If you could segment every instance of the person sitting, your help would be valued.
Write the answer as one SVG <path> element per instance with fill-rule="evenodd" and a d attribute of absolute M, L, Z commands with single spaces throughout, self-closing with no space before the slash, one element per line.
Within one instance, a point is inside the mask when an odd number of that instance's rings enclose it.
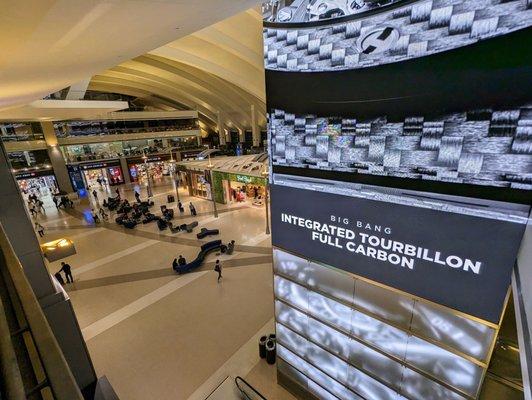
<path fill-rule="evenodd" d="M 175 271 L 176 269 L 177 271 L 178 261 L 175 257 L 172 263 L 172 267 Z"/>
<path fill-rule="evenodd" d="M 228 244 L 226 254 L 230 255 L 234 252 L 235 240 L 231 240 Z"/>
<path fill-rule="evenodd" d="M 179 255 L 178 263 L 180 267 L 181 266 L 182 266 L 187 264 L 186 259 L 181 255 Z"/>

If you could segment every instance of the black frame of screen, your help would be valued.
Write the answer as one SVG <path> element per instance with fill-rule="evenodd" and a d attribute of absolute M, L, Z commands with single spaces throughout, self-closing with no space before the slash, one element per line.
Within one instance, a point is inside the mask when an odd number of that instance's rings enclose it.
<path fill-rule="evenodd" d="M 273 173 L 288 175 L 347 182 L 424 192 L 429 192 L 466 197 L 515 203 L 527 205 L 532 205 L 532 191 L 512 188 L 458 183 L 437 181 L 366 174 L 351 172 L 304 168 L 273 165 Z"/>

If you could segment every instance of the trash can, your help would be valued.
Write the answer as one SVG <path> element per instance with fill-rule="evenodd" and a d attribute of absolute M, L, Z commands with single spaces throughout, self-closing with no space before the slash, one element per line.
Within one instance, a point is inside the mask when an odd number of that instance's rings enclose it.
<path fill-rule="evenodd" d="M 175 201 L 175 197 L 172 195 L 167 195 L 167 203 L 173 203 Z"/>
<path fill-rule="evenodd" d="M 274 364 L 276 360 L 276 344 L 274 340 L 268 339 L 266 342 L 266 360 L 268 364 Z"/>
<path fill-rule="evenodd" d="M 266 357 L 266 343 L 268 339 L 268 337 L 266 336 L 261 336 L 259 340 L 259 355 L 261 359 L 267 358 Z"/>

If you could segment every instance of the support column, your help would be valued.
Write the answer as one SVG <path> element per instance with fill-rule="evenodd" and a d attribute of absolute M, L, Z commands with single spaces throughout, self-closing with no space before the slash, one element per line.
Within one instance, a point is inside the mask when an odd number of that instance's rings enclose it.
<path fill-rule="evenodd" d="M 0 141 L 0 221 L 13 248 L 21 264 L 25 274 L 39 302 L 51 328 L 80 388 L 84 389 L 96 381 L 96 375 L 78 323 L 69 299 L 65 297 L 61 291 L 57 291 L 53 284 L 32 225 L 17 184 L 12 174 L 7 154 L 2 143 Z"/>
<path fill-rule="evenodd" d="M 226 131 L 224 127 L 222 115 L 220 111 L 218 111 L 217 114 L 217 126 L 220 146 L 225 146 L 227 142 L 226 139 Z"/>
<path fill-rule="evenodd" d="M 239 143 L 244 143 L 245 141 L 245 132 L 243 128 L 237 128 L 239 133 Z"/>
<path fill-rule="evenodd" d="M 130 184 L 131 182 L 129 170 L 127 163 L 127 159 L 124 157 L 120 157 L 120 164 L 124 178 L 124 183 L 126 184 Z"/>
<path fill-rule="evenodd" d="M 532 215 L 529 217 L 527 227 L 521 245 L 513 275 L 512 284 L 517 329 L 519 345 L 519 352 L 522 374 L 525 400 L 532 400 L 532 334 L 532 268 L 530 268 L 530 261 L 532 257 Z"/>
<path fill-rule="evenodd" d="M 48 121 L 41 123 L 43 133 L 47 146 L 47 151 L 52 165 L 59 189 L 64 192 L 69 193 L 74 191 L 68 172 L 64 158 L 59 148 L 57 139 L 54 128 L 53 123 Z"/>
<path fill-rule="evenodd" d="M 252 135 L 253 147 L 260 147 L 261 145 L 261 135 L 260 128 L 258 124 L 258 120 L 256 111 L 255 106 L 253 103 L 251 106 L 251 121 Z"/>

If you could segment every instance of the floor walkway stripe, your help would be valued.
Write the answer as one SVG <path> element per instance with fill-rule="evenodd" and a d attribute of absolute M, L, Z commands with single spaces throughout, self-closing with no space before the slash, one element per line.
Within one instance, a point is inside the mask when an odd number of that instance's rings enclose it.
<path fill-rule="evenodd" d="M 177 290 L 188 284 L 207 273 L 205 270 L 201 272 L 190 273 L 172 281 L 166 284 L 146 295 L 141 297 L 135 301 L 82 329 L 84 339 L 87 341 L 102 333 L 128 318 L 160 300 Z"/>
<path fill-rule="evenodd" d="M 252 337 L 236 352 L 189 397 L 188 400 L 203 400 L 228 376 L 232 377 L 241 376 L 245 377 L 260 360 L 257 349 L 257 344 L 261 336 L 274 332 L 274 319 L 272 318 Z"/>
<path fill-rule="evenodd" d="M 139 244 L 118 252 L 94 261 L 73 270 L 74 274 L 79 276 L 80 275 L 96 268 L 103 265 L 121 258 L 128 255 L 146 248 L 160 242 L 156 240 L 148 240 Z"/>

